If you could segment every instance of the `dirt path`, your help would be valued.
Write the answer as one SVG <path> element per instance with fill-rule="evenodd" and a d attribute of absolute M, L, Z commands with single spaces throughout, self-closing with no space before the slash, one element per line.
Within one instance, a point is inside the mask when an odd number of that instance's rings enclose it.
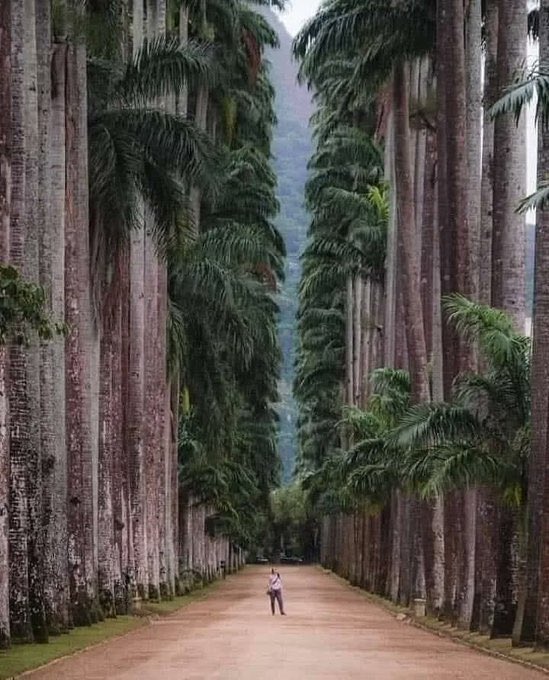
<path fill-rule="evenodd" d="M 391 680 L 416 679 L 533 680 L 542 678 L 543 674 L 483 655 L 400 622 L 383 610 L 369 603 L 353 590 L 316 569 L 307 567 L 282 569 L 288 616 L 271 617 L 265 592 L 268 569 L 252 567 L 231 578 L 207 599 L 195 602 L 183 610 L 129 635 L 31 674 L 34 680 L 200 680 L 219 678 L 237 680 L 311 680 L 319 678 Z"/>

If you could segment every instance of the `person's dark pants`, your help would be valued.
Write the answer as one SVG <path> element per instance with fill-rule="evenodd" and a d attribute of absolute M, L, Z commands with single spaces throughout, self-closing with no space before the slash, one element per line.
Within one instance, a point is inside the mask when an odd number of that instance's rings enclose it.
<path fill-rule="evenodd" d="M 278 606 L 280 614 L 284 614 L 284 610 L 282 594 L 282 590 L 273 590 L 270 594 L 271 608 L 272 614 L 275 615 L 275 601 L 278 602 Z"/>

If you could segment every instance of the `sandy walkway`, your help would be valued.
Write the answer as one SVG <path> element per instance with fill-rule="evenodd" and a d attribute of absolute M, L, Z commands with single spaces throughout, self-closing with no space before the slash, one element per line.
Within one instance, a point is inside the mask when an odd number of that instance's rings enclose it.
<path fill-rule="evenodd" d="M 317 678 L 391 680 L 462 678 L 470 680 L 536 680 L 544 675 L 481 654 L 396 621 L 391 615 L 371 604 L 351 589 L 314 568 L 285 568 L 281 570 L 284 582 L 288 616 L 270 616 L 265 588 L 268 569 L 252 567 L 231 578 L 208 598 L 130 635 L 33 673 L 33 680 L 202 680 L 218 678 L 225 680 L 308 680 Z"/>

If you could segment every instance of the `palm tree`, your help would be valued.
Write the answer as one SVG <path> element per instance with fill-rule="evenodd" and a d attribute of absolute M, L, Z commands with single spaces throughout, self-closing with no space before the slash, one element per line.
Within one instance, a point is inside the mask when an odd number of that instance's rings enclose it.
<path fill-rule="evenodd" d="M 274 122 L 273 95 L 262 56 L 264 44 L 276 45 L 276 37 L 264 19 L 241 2 L 189 4 L 190 36 L 206 36 L 217 46 L 215 64 L 222 76 L 214 92 L 205 87 L 192 90 L 189 102 L 197 120 L 222 150 L 219 176 L 223 178 L 213 196 L 196 184 L 191 196 L 190 229 L 170 247 L 171 353 L 176 359 L 171 370 L 173 385 L 179 382 L 193 412 L 194 435 L 209 458 L 244 456 L 262 492 L 253 502 L 266 503 L 275 476 L 273 441 L 275 417 L 269 404 L 276 399 L 276 369 L 279 351 L 273 347 L 275 308 L 264 294 L 275 287 L 282 270 L 283 243 L 272 222 L 278 208 L 274 195 L 276 181 L 269 164 L 271 126 Z M 184 484 L 181 518 L 187 513 L 188 521 L 183 521 L 180 550 L 188 567 L 194 566 L 205 574 L 213 571 L 212 561 L 217 539 L 205 536 L 199 527 L 215 498 L 198 499 L 190 482 Z M 253 434 L 251 448 L 236 445 L 240 438 L 248 438 L 245 414 L 250 410 L 262 428 Z M 232 306 L 229 317 L 224 316 L 219 305 L 228 294 Z M 267 334 L 262 341 L 248 330 L 258 325 Z M 176 422 L 179 418 L 179 406 L 173 398 Z M 247 316 L 255 312 L 261 321 L 252 322 Z M 231 523 L 230 534 L 238 534 L 237 523 Z M 227 331 L 221 332 L 220 319 L 226 319 Z M 218 426 L 211 428 L 212 418 Z"/>
<path fill-rule="evenodd" d="M 492 304 L 513 314 L 519 331 L 523 331 L 525 296 L 524 267 L 525 255 L 515 244 L 523 242 L 524 220 L 515 210 L 525 193 L 525 129 L 524 120 L 515 121 L 511 115 L 501 115 L 495 120 L 494 137 L 494 226 L 492 240 L 493 263 L 492 276 Z M 499 6 L 498 56 L 497 65 L 498 88 L 500 92 L 510 85 L 524 64 L 526 45 L 527 13 L 526 2 L 501 2 Z"/>
<path fill-rule="evenodd" d="M 529 533 L 526 592 L 520 642 L 536 640 L 543 645 L 547 643 L 547 627 L 548 615 L 544 596 L 547 586 L 547 558 L 536 537 L 546 531 L 547 519 L 547 501 L 544 486 L 545 453 L 547 449 L 547 413 L 543 411 L 544 404 L 549 403 L 549 394 L 544 376 L 546 365 L 543 361 L 548 352 L 547 321 L 548 287 L 544 274 L 548 250 L 547 233 L 547 211 L 542 206 L 536 212 L 536 258 L 535 269 L 532 368 L 532 448 L 529 466 L 529 497 L 528 501 L 529 521 Z M 540 184 L 545 180 L 549 171 L 549 138 L 546 121 L 542 118 L 539 133 L 538 160 L 538 176 Z M 549 58 L 549 4 L 543 0 L 539 12 L 539 25 L 540 63 L 545 64 Z"/>
<path fill-rule="evenodd" d="M 206 136 L 184 117 L 150 107 L 158 95 L 177 95 L 189 82 L 210 77 L 212 71 L 207 47 L 193 43 L 182 49 L 176 41 L 158 38 L 153 44 L 145 42 L 126 65 L 93 61 L 90 65 L 91 92 L 90 99 L 90 154 L 95 167 L 90 179 L 90 197 L 93 219 L 93 249 L 96 257 L 103 311 L 102 368 L 103 392 L 102 407 L 105 417 L 114 411 L 109 399 L 116 398 L 110 387 L 114 368 L 109 362 L 118 358 L 118 336 L 124 288 L 116 288 L 124 283 L 116 278 L 109 284 L 110 272 L 120 272 L 130 238 L 133 244 L 134 273 L 142 272 L 137 279 L 134 275 L 129 292 L 133 301 L 129 319 L 142 312 L 145 291 L 149 298 L 148 311 L 153 312 L 157 284 L 149 285 L 163 270 L 162 263 L 156 263 L 151 243 L 146 247 L 139 230 L 141 209 L 150 216 L 148 226 L 161 249 L 173 238 L 186 205 L 186 184 L 190 179 L 203 184 L 214 168 L 215 152 Z M 152 452 L 158 437 L 164 437 L 162 422 L 158 421 L 158 431 L 149 427 L 148 438 L 144 441 L 141 424 L 145 392 L 157 403 L 162 397 L 151 390 L 144 391 L 144 381 L 154 380 L 152 372 L 147 378 L 143 368 L 163 353 L 160 347 L 146 357 L 142 348 L 133 359 L 131 402 L 138 409 L 129 425 L 131 434 L 129 457 L 133 478 L 131 495 L 135 528 L 136 557 L 132 569 L 141 593 L 155 578 L 145 580 L 143 532 L 139 511 L 142 506 L 142 469 L 143 443 Z M 106 471 L 102 487 L 105 491 L 106 517 L 112 517 L 110 505 L 118 500 L 123 489 L 115 489 L 113 499 L 108 498 L 113 471 L 113 450 L 107 451 L 120 424 L 120 419 L 103 429 L 105 435 L 100 454 Z M 121 582 L 125 565 L 115 565 L 109 549 L 115 533 L 113 524 L 104 536 L 103 569 L 119 575 L 108 577 L 103 592 L 113 594 L 114 581 Z M 143 322 L 134 327 L 135 336 L 130 334 L 130 347 L 143 347 Z M 132 295 L 135 285 L 141 286 L 143 298 Z M 146 265 L 149 284 L 146 292 L 143 286 Z M 126 197 L 126 205 L 118 199 L 121 194 Z M 161 302 L 156 314 L 163 314 Z"/>
<path fill-rule="evenodd" d="M 0 96 L 0 125 L 5 132 L 0 143 L 0 262 L 7 262 L 9 252 L 10 198 L 11 189 L 10 184 L 11 162 L 10 154 L 11 136 L 11 38 L 12 27 L 10 3 L 5 3 L 0 12 L 0 63 L 4 64 L 5 69 L 2 73 Z M 0 352 L 0 503 L 3 508 L 8 507 L 9 481 L 9 446 L 7 434 L 8 421 L 6 352 L 3 347 Z M 0 521 L 0 553 L 2 557 L 0 566 L 0 644 L 2 648 L 9 645 L 10 636 L 9 613 L 9 590 L 8 533 L 9 529 L 7 512 L 3 512 Z"/>
<path fill-rule="evenodd" d="M 191 514 L 199 562 L 211 576 L 221 555 L 229 562 L 229 538 L 241 546 L 257 539 L 254 510 L 267 514 L 269 493 L 277 478 L 275 400 L 280 355 L 275 330 L 277 308 L 272 296 L 282 275 L 284 246 L 274 225 L 276 180 L 270 167 L 270 134 L 274 122 L 273 95 L 261 49 L 277 40 L 265 21 L 244 2 L 205 3 L 216 49 L 197 40 L 194 31 L 202 3 L 189 3 L 179 12 L 192 35 L 182 44 L 163 35 L 173 27 L 163 0 L 149 4 L 146 24 L 136 2 L 132 40 L 116 3 L 106 13 L 102 3 L 88 2 L 55 14 L 53 51 L 48 1 L 28 0 L 1 8 L 0 51 L 12 58 L 9 96 L 2 100 L 1 119 L 9 118 L 10 146 L 1 148 L 1 255 L 45 290 L 23 281 L 12 267 L 1 267 L 1 346 L 9 342 L 9 374 L 0 355 L 0 394 L 6 385 L 12 413 L 10 442 L 0 439 L 0 498 L 10 502 L 9 546 L 6 514 L 1 513 L 0 540 L 10 577 L 0 576 L 0 645 L 14 638 L 46 640 L 47 634 L 127 610 L 131 581 L 142 595 L 170 597 L 176 582 L 177 447 L 170 441 L 169 390 L 166 356 L 168 269 L 174 314 L 191 343 L 183 347 L 184 335 L 174 337 L 180 366 L 173 370 L 173 404 L 179 405 L 179 383 L 187 384 L 201 445 L 222 481 L 220 492 Z M 208 94 L 208 117 L 203 130 L 175 111 L 175 99 L 194 105 L 199 88 L 209 89 L 220 72 L 223 86 Z M 189 186 L 200 188 L 202 227 L 197 242 L 190 238 Z M 204 516 L 215 504 L 224 535 L 204 536 Z M 66 344 L 50 337 L 57 329 L 41 311 L 44 305 L 59 323 L 68 322 Z M 207 423 L 211 403 L 220 426 L 217 438 L 209 437 Z M 209 367 L 204 385 L 198 372 L 203 358 Z M 145 342 L 146 320 L 156 332 Z M 115 39 L 98 43 L 103 34 Z"/>
<path fill-rule="evenodd" d="M 26 389 L 27 360 L 22 347 L 14 346 L 9 349 L 9 399 L 11 416 L 10 457 L 10 592 L 11 634 L 12 639 L 28 640 L 32 638 L 28 594 L 28 566 L 27 535 L 28 527 L 26 459 L 28 454 L 30 413 Z M 11 200 L 9 260 L 19 270 L 24 266 L 25 222 L 25 174 L 24 159 L 25 139 L 24 112 L 25 108 L 24 89 L 24 34 L 23 3 L 12 3 L 12 120 L 11 133 L 12 137 Z"/>
<path fill-rule="evenodd" d="M 394 167 L 397 176 L 406 180 L 395 184 L 395 212 L 399 225 L 394 240 L 399 250 L 398 258 L 407 280 L 398 286 L 397 299 L 402 300 L 404 312 L 411 312 L 406 324 L 407 340 L 411 353 L 417 393 L 428 397 L 427 358 L 420 298 L 419 249 L 413 244 L 420 240 L 416 228 L 412 197 L 413 188 L 416 183 L 412 173 L 411 144 L 408 112 L 410 92 L 407 82 L 409 64 L 416 58 L 427 54 L 433 47 L 435 26 L 433 8 L 430 3 L 402 3 L 389 7 L 382 6 L 367 1 L 351 3 L 334 1 L 323 7 L 302 31 L 295 42 L 295 53 L 302 61 L 302 76 L 316 86 L 323 85 L 323 78 L 328 79 L 327 96 L 333 96 L 332 87 L 341 102 L 342 93 L 346 107 L 353 101 L 356 108 L 358 101 L 368 112 L 368 105 L 364 106 L 364 91 L 370 103 L 374 103 L 382 86 L 392 79 L 393 91 L 393 120 L 390 133 L 395 135 L 392 159 L 398 167 Z M 333 87 L 334 63 L 337 57 L 346 59 L 350 66 L 350 74 L 342 87 Z M 354 296 L 353 286 L 349 286 L 348 295 Z M 349 358 L 354 353 L 348 345 L 347 351 Z M 365 51 L 361 48 L 365 43 L 370 47 Z M 360 114 L 356 114 L 356 124 L 360 119 Z"/>
<path fill-rule="evenodd" d="M 546 580 L 543 575 L 544 556 L 538 538 L 544 527 L 544 478 L 543 474 L 547 429 L 547 415 L 544 408 L 548 395 L 544 380 L 546 347 L 545 328 L 546 285 L 543 273 L 545 252 L 547 247 L 545 243 L 545 195 L 544 184 L 547 173 L 546 150 L 547 146 L 545 81 L 544 66 L 547 61 L 548 7 L 542 3 L 539 13 L 540 66 L 535 68 L 524 80 L 513 85 L 510 90 L 493 108 L 494 114 L 513 113 L 517 121 L 525 103 L 532 98 L 534 91 L 538 91 L 537 117 L 540 122 L 538 160 L 538 191 L 523 202 L 523 206 L 537 205 L 536 250 L 532 366 L 532 449 L 529 464 L 528 526 L 528 544 L 526 581 L 523 596 L 519 601 L 519 609 L 513 638 L 516 643 L 528 643 L 538 640 L 542 645 L 547 638 L 545 631 L 547 618 L 543 605 L 543 591 Z"/>
<path fill-rule="evenodd" d="M 479 342 L 483 360 L 487 368 L 487 373 L 466 375 L 459 378 L 455 390 L 457 405 L 446 406 L 418 407 L 417 413 L 403 420 L 402 431 L 415 428 L 414 422 L 431 422 L 420 435 L 421 441 L 404 439 L 418 455 L 412 464 L 415 471 L 426 470 L 423 466 L 430 460 L 441 466 L 439 471 L 429 470 L 425 472 L 429 484 L 435 484 L 430 493 L 450 490 L 455 487 L 470 486 L 475 482 L 494 489 L 504 489 L 504 497 L 523 503 L 526 496 L 525 471 L 525 452 L 528 441 L 529 413 L 529 344 L 527 339 L 514 333 L 509 319 L 497 311 L 457 298 L 449 305 L 450 317 L 456 324 L 459 332 L 469 342 Z M 511 578 L 504 555 L 499 560 L 495 595 L 496 601 L 487 599 L 482 606 L 492 611 L 482 611 L 482 620 L 492 622 L 492 634 L 498 635 L 513 622 Z M 437 455 L 439 441 L 445 446 L 439 459 L 424 457 L 423 446 L 434 446 Z M 497 550 L 509 536 L 502 533 L 498 542 L 490 545 Z M 489 532 L 484 540 L 493 540 Z"/>

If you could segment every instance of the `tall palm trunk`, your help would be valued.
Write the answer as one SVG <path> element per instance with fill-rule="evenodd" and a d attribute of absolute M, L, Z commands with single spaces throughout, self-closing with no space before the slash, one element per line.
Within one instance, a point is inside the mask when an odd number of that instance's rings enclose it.
<path fill-rule="evenodd" d="M 114 278 L 115 274 L 111 273 L 111 281 L 103 283 L 106 289 L 103 296 L 101 324 L 99 418 L 100 426 L 98 476 L 98 585 L 101 606 L 105 616 L 114 616 L 114 581 L 115 559 L 114 504 L 113 497 L 116 492 L 114 480 L 114 460 L 118 452 L 115 448 L 114 435 L 114 407 L 113 391 L 114 374 L 113 365 L 115 361 L 114 350 L 115 317 L 116 295 Z"/>
<path fill-rule="evenodd" d="M 9 258 L 9 250 L 11 175 L 11 37 L 12 30 L 11 21 L 11 3 L 7 2 L 0 5 L 0 263 L 5 264 Z M 9 545 L 9 494 L 10 476 L 9 455 L 7 381 L 8 374 L 7 359 L 7 350 L 0 346 L 0 649 L 10 645 L 9 574 L 8 549 Z"/>
<path fill-rule="evenodd" d="M 398 178 L 398 184 L 396 188 L 396 202 L 398 225 L 398 246 L 401 259 L 403 278 L 403 291 L 406 332 L 412 384 L 412 397 L 415 402 L 421 403 L 429 400 L 429 392 L 426 349 L 420 291 L 420 270 L 418 240 L 415 221 L 410 153 L 408 78 L 403 64 L 399 63 L 394 67 L 393 80 L 393 94 L 395 141 L 395 173 Z"/>
<path fill-rule="evenodd" d="M 466 93 L 463 24 L 463 4 L 451 1 L 439 4 L 437 37 L 440 53 L 438 60 L 437 87 L 440 102 L 438 115 L 439 219 L 443 248 L 441 259 L 442 273 L 442 288 L 444 292 L 459 291 L 466 294 L 469 265 L 469 237 L 465 209 L 466 173 L 464 152 L 466 119 L 465 112 Z M 472 509 L 469 504 L 465 506 L 458 494 L 451 494 L 444 500 L 444 559 L 445 565 L 443 610 L 452 620 L 458 611 L 458 622 L 466 628 L 471 615 L 474 592 L 470 576 L 473 572 L 472 554 L 467 548 L 474 540 L 474 532 L 465 530 L 463 512 L 466 507 L 470 518 Z M 444 326 L 444 390 L 449 391 L 456 371 L 466 369 L 467 349 L 461 346 L 447 322 Z M 450 77 L 453 85 L 447 86 Z M 459 252 L 459 260 L 453 260 Z"/>
<path fill-rule="evenodd" d="M 133 567 L 135 583 L 139 596 L 143 598 L 148 582 L 148 567 L 146 558 L 144 513 L 145 493 L 144 438 L 145 335 L 145 291 L 144 287 L 145 267 L 145 237 L 143 228 L 132 234 L 130 249 L 130 332 L 127 442 L 130 471 L 131 513 L 134 557 Z"/>
<path fill-rule="evenodd" d="M 525 314 L 525 217 L 517 213 L 517 207 L 525 194 L 526 154 L 525 120 L 522 116 L 517 126 L 512 113 L 496 118 L 494 130 L 494 171 L 492 261 L 492 305 L 510 314 L 519 332 L 524 332 Z M 526 25 L 527 19 L 526 2 L 522 0 L 500 0 L 498 18 L 497 77 L 499 95 L 512 83 L 515 76 L 523 66 L 526 56 Z"/>
<path fill-rule="evenodd" d="M 493 170 L 494 124 L 489 111 L 497 96 L 497 68 L 498 8 L 496 0 L 491 0 L 486 6 L 484 31 L 485 39 L 484 107 L 482 145 L 481 210 L 481 227 L 479 251 L 479 301 L 483 304 L 490 304 L 491 300 L 493 204 Z M 496 500 L 494 492 L 487 488 L 479 488 L 477 494 L 476 585 L 476 598 L 473 628 L 484 634 L 490 633 L 492 627 L 495 603 L 496 577 L 496 563 L 498 535 L 496 509 Z"/>
<path fill-rule="evenodd" d="M 151 599 L 158 599 L 160 591 L 159 534 L 159 516 L 158 495 L 159 491 L 158 466 L 159 453 L 156 439 L 158 414 L 156 362 L 158 348 L 157 333 L 158 313 L 157 300 L 158 262 L 151 238 L 146 236 L 145 247 L 145 328 L 155 328 L 155 336 L 145 346 L 144 358 L 145 362 L 145 390 L 144 407 L 146 416 L 144 438 L 145 471 L 146 479 L 146 504 L 144 513 L 146 525 L 146 537 L 148 568 L 148 594 Z"/>
<path fill-rule="evenodd" d="M 374 365 L 373 358 L 373 345 L 376 322 L 375 319 L 375 297 L 374 284 L 369 276 L 363 283 L 363 300 L 361 316 L 361 355 L 360 396 L 360 400 L 358 405 L 362 408 L 366 408 L 369 392 L 369 378 Z"/>
<path fill-rule="evenodd" d="M 10 643 L 9 574 L 9 524 L 8 503 L 10 472 L 8 435 L 7 431 L 8 423 L 8 413 L 6 377 L 7 371 L 6 359 L 8 355 L 2 346 L 0 352 L 0 649 L 9 647 Z"/>
<path fill-rule="evenodd" d="M 96 618 L 95 538 L 92 425 L 92 385 L 91 366 L 93 346 L 93 329 L 89 253 L 87 152 L 86 131 L 87 127 L 86 78 L 86 55 L 84 46 L 68 45 L 67 52 L 66 92 L 66 134 L 65 257 L 65 318 L 69 328 L 66 347 L 66 371 L 68 478 L 69 493 L 68 512 L 70 595 L 73 620 L 76 625 L 88 624 Z"/>
<path fill-rule="evenodd" d="M 467 83 L 466 74 L 464 8 L 461 0 L 446 0 L 437 6 L 437 34 L 438 56 L 437 86 L 441 104 L 439 108 L 439 215 L 442 238 L 442 288 L 444 293 L 457 292 L 467 295 L 471 293 L 470 268 L 470 238 L 466 200 L 467 192 Z M 461 626 L 468 627 L 472 612 L 474 592 L 474 530 L 471 536 L 475 512 L 474 504 L 470 498 L 461 498 L 457 492 L 453 498 L 446 499 L 445 529 L 446 567 L 446 582 L 445 609 L 448 614 L 452 611 Z M 471 369 L 469 349 L 447 322 L 444 326 L 444 391 L 449 395 L 454 378 L 459 372 Z"/>
<path fill-rule="evenodd" d="M 465 59 L 466 75 L 466 112 L 467 146 L 466 150 L 467 160 L 466 188 L 467 198 L 467 220 L 468 226 L 471 284 L 471 294 L 474 299 L 478 299 L 480 288 L 480 278 L 481 254 L 480 250 L 481 238 L 481 176 L 482 154 L 481 132 L 482 124 L 482 97 L 481 80 L 482 58 L 482 21 L 481 0 L 470 0 L 467 6 L 466 23 Z"/>
<path fill-rule="evenodd" d="M 361 362 L 362 356 L 362 346 L 361 348 L 362 334 L 363 302 L 363 282 L 361 276 L 358 274 L 354 276 L 353 291 L 353 336 L 353 382 L 354 390 L 351 403 L 356 406 L 359 406 L 361 402 L 362 378 Z"/>
<path fill-rule="evenodd" d="M 67 463 L 66 444 L 65 341 L 63 337 L 56 337 L 42 349 L 42 376 L 41 407 L 44 423 L 41 432 L 45 456 L 50 442 L 46 440 L 48 420 L 51 416 L 52 446 L 44 488 L 44 501 L 46 553 L 46 604 L 49 630 L 55 633 L 68 628 L 70 621 L 68 604 L 67 521 Z M 48 203 L 47 227 L 41 237 L 41 283 L 49 293 L 53 318 L 61 324 L 65 317 L 64 275 L 65 248 L 65 78 L 67 49 L 64 43 L 54 45 L 51 67 L 51 108 L 50 131 L 48 142 L 48 170 L 51 190 Z"/>
<path fill-rule="evenodd" d="M 129 289 L 129 254 L 125 247 L 117 255 L 116 267 L 117 273 L 117 295 L 114 308 L 113 320 L 111 381 L 113 412 L 112 420 L 113 478 L 113 507 L 114 549 L 113 576 L 115 613 L 120 615 L 127 614 L 129 606 L 127 580 L 129 566 L 130 546 L 128 527 L 128 491 L 127 474 L 128 470 L 126 450 L 124 445 L 125 425 L 125 406 L 127 402 L 127 338 L 124 329 L 127 324 L 126 305 Z"/>
<path fill-rule="evenodd" d="M 167 348 L 166 339 L 167 317 L 167 276 L 166 263 L 164 259 L 159 260 L 157 274 L 157 323 L 158 345 L 155 360 L 157 410 L 158 418 L 156 426 L 155 440 L 158 453 L 157 475 L 158 491 L 158 509 L 159 513 L 158 526 L 159 557 L 160 593 L 163 598 L 169 597 L 173 594 L 172 587 L 172 575 L 173 571 L 170 559 L 168 544 L 168 528 L 167 523 L 169 515 L 169 485 L 171 480 L 169 472 L 169 448 L 166 436 L 166 428 L 168 416 L 166 409 L 166 400 L 169 395 L 168 383 L 166 372 L 166 354 Z"/>
<path fill-rule="evenodd" d="M 395 364 L 395 339 L 396 309 L 398 296 L 397 283 L 397 233 L 396 224 L 397 216 L 395 191 L 392 191 L 390 196 L 391 206 L 390 204 L 388 231 L 386 264 L 385 291 L 384 346 L 384 365 L 392 368 Z M 393 113 L 391 112 L 388 116 L 384 158 L 385 179 L 391 186 L 395 186 L 394 157 L 394 134 Z"/>
<path fill-rule="evenodd" d="M 11 159 L 11 67 L 11 38 L 12 28 L 11 3 L 2 3 L 0 10 L 0 140 L 0 263 L 5 264 L 9 257 L 9 238 Z"/>
<path fill-rule="evenodd" d="M 28 561 L 29 603 L 32 629 L 37 642 L 47 641 L 47 630 L 45 624 L 44 589 L 44 552 L 42 522 L 42 469 L 40 423 L 40 351 L 37 339 L 33 337 L 27 350 L 26 381 L 27 399 L 31 417 L 29 423 L 29 445 L 27 461 L 28 531 Z M 39 192 L 39 137 L 36 21 L 36 5 L 34 0 L 25 0 L 25 160 L 25 218 L 26 222 L 23 272 L 27 280 L 35 283 L 39 283 L 39 246 L 40 230 L 38 224 L 40 218 L 38 200 Z M 40 226 L 44 227 L 42 219 Z"/>
<path fill-rule="evenodd" d="M 481 303 L 490 305 L 492 300 L 491 290 L 492 282 L 492 241 L 493 219 L 494 177 L 494 122 L 489 110 L 498 98 L 497 54 L 498 48 L 498 0 L 491 0 L 486 4 L 485 21 L 485 52 L 484 97 L 482 147 L 481 194 L 481 232 L 479 273 L 480 277 L 479 286 L 479 298 Z"/>
<path fill-rule="evenodd" d="M 31 575 L 31 590 L 34 594 L 34 622 L 35 638 L 46 642 L 51 608 L 51 598 L 47 594 L 52 592 L 52 572 L 49 567 L 52 557 L 48 552 L 50 546 L 47 540 L 48 525 L 51 520 L 51 476 L 55 454 L 55 439 L 54 434 L 58 415 L 53 412 L 53 344 L 45 344 L 33 350 L 33 380 L 38 383 L 34 398 L 39 417 L 35 437 L 37 443 L 36 470 L 35 532 L 33 564 L 36 578 Z M 49 165 L 49 140 L 51 112 L 51 76 L 52 62 L 51 9 L 49 0 L 35 0 L 36 30 L 36 44 L 37 136 L 37 193 L 35 227 L 33 237 L 36 242 L 34 260 L 38 264 L 36 278 L 44 288 L 48 297 L 48 308 L 52 309 L 52 287 L 51 272 L 52 264 L 49 201 L 51 197 L 51 177 Z"/>
<path fill-rule="evenodd" d="M 180 545 L 179 541 L 180 501 L 178 449 L 178 444 L 180 397 L 180 377 L 177 371 L 170 376 L 169 392 L 166 403 L 166 411 L 169 416 L 167 420 L 167 442 L 170 463 L 169 468 L 169 483 L 171 492 L 167 531 L 170 532 L 169 537 L 170 558 L 173 572 L 172 577 L 174 595 L 180 595 Z M 227 559 L 226 564 L 230 566 Z"/>
<path fill-rule="evenodd" d="M 546 471 L 549 429 L 548 425 L 549 403 L 549 276 L 549 210 L 538 210 L 536 216 L 532 367 L 531 379 L 532 383 L 532 441 L 529 461 L 527 510 L 528 516 L 528 532 L 526 586 L 520 599 L 513 639 L 515 643 L 528 644 L 537 640 L 544 647 L 549 646 L 549 609 L 547 605 L 549 588 L 548 570 L 549 560 L 547 541 L 549 526 L 547 475 Z M 539 63 L 546 63 L 549 59 L 549 0 L 542 0 L 540 5 L 539 26 Z M 546 126 L 540 125 L 538 135 L 538 183 L 546 181 L 549 171 L 549 131 Z"/>
<path fill-rule="evenodd" d="M 465 19 L 466 120 L 466 160 L 467 168 L 465 173 L 466 189 L 466 212 L 469 252 L 469 261 L 467 265 L 467 276 L 470 280 L 468 294 L 474 299 L 478 299 L 480 286 L 479 266 L 480 262 L 481 206 L 481 124 L 482 120 L 481 97 L 481 73 L 482 17 L 481 0 L 473 0 L 468 3 Z M 460 623 L 462 627 L 470 627 L 475 605 L 477 494 L 477 489 L 469 489 L 464 492 L 464 525 L 465 533 L 463 547 L 465 553 L 462 577 L 462 593 L 460 615 Z M 477 362 L 476 356 L 471 356 L 466 367 L 476 368 Z"/>
<path fill-rule="evenodd" d="M 180 488 L 178 471 L 179 465 L 178 438 L 180 410 L 179 404 L 182 390 L 186 401 L 189 395 L 184 386 L 180 384 L 182 376 L 178 375 L 172 377 L 172 398 L 171 396 L 174 457 L 175 483 L 174 491 L 177 495 L 177 552 L 178 572 L 180 576 L 182 572 L 192 569 L 193 563 L 192 516 L 193 498 L 189 492 L 185 492 Z M 189 9 L 183 2 L 180 7 L 179 24 L 179 41 L 182 46 L 187 46 L 189 38 Z M 187 86 L 178 98 L 177 109 L 180 115 L 187 116 L 189 108 L 189 91 Z"/>
<path fill-rule="evenodd" d="M 144 455 L 145 342 L 145 231 L 143 226 L 133 233 L 130 241 L 129 344 L 127 430 L 126 440 L 130 479 L 130 504 L 133 550 L 133 579 L 137 594 L 142 598 L 146 595 L 149 579 L 146 547 L 145 502 L 146 493 Z M 133 4 L 132 42 L 134 54 L 141 48 L 143 40 L 144 21 L 142 0 L 136 0 Z"/>
<path fill-rule="evenodd" d="M 353 311 L 354 289 L 352 275 L 347 276 L 345 305 L 346 317 L 346 340 L 345 344 L 346 364 L 346 403 L 352 406 L 354 397 L 354 371 L 353 360 L 354 354 Z"/>
<path fill-rule="evenodd" d="M 439 291 L 435 283 L 438 258 L 434 257 L 437 244 L 435 236 L 438 225 L 436 220 L 436 137 L 433 129 L 428 129 L 426 135 L 423 180 L 424 185 L 422 194 L 423 204 L 421 228 L 422 233 L 421 244 L 421 281 L 424 329 L 427 353 L 432 368 L 431 393 L 435 401 L 439 398 L 435 384 L 440 380 L 435 363 L 437 326 L 435 320 L 439 303 Z M 442 604 L 444 559 L 442 498 L 436 498 L 423 504 L 421 511 L 421 528 L 427 606 L 429 613 L 438 614 Z"/>
<path fill-rule="evenodd" d="M 27 461 L 30 456 L 30 435 L 29 431 L 30 415 L 27 388 L 27 358 L 23 348 L 14 345 L 9 348 L 9 361 L 8 396 L 10 407 L 10 516 L 9 539 L 10 571 L 10 623 L 12 639 L 27 641 L 32 639 L 29 603 L 28 572 L 28 512 Z M 25 231 L 25 107 L 24 72 L 24 1 L 11 2 L 12 18 L 12 129 L 11 201 L 9 258 L 12 264 L 22 271 L 24 266 Z"/>
<path fill-rule="evenodd" d="M 412 400 L 416 403 L 428 402 L 430 397 L 427 367 L 427 356 L 421 299 L 419 240 L 415 218 L 410 141 L 409 112 L 409 85 L 406 69 L 402 63 L 396 63 L 393 72 L 394 142 L 395 174 L 399 182 L 395 185 L 397 217 L 398 253 L 402 276 L 402 297 L 406 330 L 406 340 L 412 389 Z M 401 571 L 399 590 L 399 601 L 408 603 L 419 579 L 419 565 L 416 560 L 418 554 L 419 508 L 416 501 L 402 497 L 401 532 L 402 546 L 400 551 Z"/>
<path fill-rule="evenodd" d="M 518 331 L 523 333 L 525 320 L 525 284 L 524 217 L 516 212 L 518 204 L 525 193 L 526 162 L 525 123 L 523 118 L 517 125 L 512 115 L 500 116 L 495 122 L 494 133 L 494 183 L 493 206 L 492 261 L 492 305 L 505 311 L 510 315 Z M 521 0 L 500 0 L 498 15 L 498 48 L 497 71 L 499 94 L 509 85 L 517 72 L 523 66 L 526 55 L 526 24 L 527 20 L 526 3 Z M 517 585 L 512 564 L 514 559 L 512 535 L 518 532 L 519 518 L 509 509 L 502 506 L 499 510 L 499 531 L 498 574 L 496 586 L 496 613 L 492 631 L 492 635 L 506 635 L 512 632 L 516 606 L 514 591 Z"/>

